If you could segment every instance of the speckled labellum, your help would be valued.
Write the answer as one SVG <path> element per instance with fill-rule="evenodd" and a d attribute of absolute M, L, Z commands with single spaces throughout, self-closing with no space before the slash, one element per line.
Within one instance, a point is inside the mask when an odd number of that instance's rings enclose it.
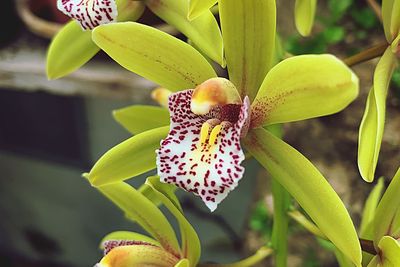
<path fill-rule="evenodd" d="M 117 8 L 116 4 L 114 0 L 58 0 L 57 3 L 58 9 L 73 19 L 74 19 L 81 25 L 84 30 L 92 29 L 102 24 L 106 24 L 115 21 L 117 17 Z"/>
<path fill-rule="evenodd" d="M 169 107 L 171 118 L 171 125 L 169 135 L 161 142 L 161 146 L 157 153 L 158 174 L 162 182 L 171 183 L 185 190 L 200 196 L 211 211 L 215 210 L 217 206 L 238 184 L 244 173 L 244 169 L 240 164 L 245 159 L 240 143 L 240 138 L 244 136 L 248 130 L 250 115 L 250 104 L 247 97 L 241 102 L 234 86 L 228 81 L 222 78 L 214 78 L 199 86 L 194 90 L 181 91 L 170 96 L 169 101 Z M 193 110 L 200 110 L 202 114 L 197 114 Z M 211 91 L 204 94 L 203 90 Z M 196 108 L 201 105 L 200 109 Z"/>

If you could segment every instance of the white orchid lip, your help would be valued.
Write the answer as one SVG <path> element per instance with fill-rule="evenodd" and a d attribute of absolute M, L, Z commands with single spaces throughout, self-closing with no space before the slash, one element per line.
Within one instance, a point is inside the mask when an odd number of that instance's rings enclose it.
<path fill-rule="evenodd" d="M 242 104 L 230 104 L 217 106 L 204 115 L 199 115 L 192 112 L 191 104 L 195 90 L 186 90 L 171 95 L 169 99 L 169 106 L 171 117 L 171 126 L 169 134 L 161 143 L 161 147 L 157 151 L 157 170 L 162 182 L 174 184 L 187 191 L 199 196 L 212 212 L 217 206 L 238 184 L 244 173 L 244 169 L 241 164 L 245 157 L 240 144 L 240 139 L 243 133 L 247 131 L 250 114 L 250 104 L 247 96 Z"/>
<path fill-rule="evenodd" d="M 116 21 L 118 13 L 116 4 L 114 0 L 57 0 L 57 5 L 58 9 L 71 18 L 77 21 L 81 25 L 82 29 L 87 30 L 92 29 L 100 25 L 110 23 Z"/>

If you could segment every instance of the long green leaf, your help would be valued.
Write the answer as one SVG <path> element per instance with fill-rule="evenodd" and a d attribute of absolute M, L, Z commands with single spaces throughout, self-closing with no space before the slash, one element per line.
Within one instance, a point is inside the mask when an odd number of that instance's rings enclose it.
<path fill-rule="evenodd" d="M 135 218 L 137 223 L 159 242 L 164 249 L 176 256 L 180 255 L 179 245 L 174 230 L 166 218 L 156 206 L 139 192 L 131 186 L 123 182 L 111 184 L 98 187 L 98 190 L 108 198 L 124 212 L 131 217 Z"/>
<path fill-rule="evenodd" d="M 60 30 L 53 39 L 49 47 L 47 57 L 47 75 L 49 79 L 57 79 L 67 75 L 81 67 L 91 59 L 100 49 L 92 40 L 92 35 L 90 31 L 83 31 L 79 24 L 74 21 L 71 21 Z M 134 21 L 138 19 L 142 14 L 144 10 L 144 5 L 142 2 L 138 2 L 127 0 L 117 1 L 118 11 L 118 21 L 125 21 L 129 20 Z"/>
<path fill-rule="evenodd" d="M 110 233 L 103 238 L 100 244 L 100 248 L 104 250 L 104 242 L 111 240 L 128 240 L 141 241 L 152 244 L 157 246 L 161 246 L 159 242 L 150 237 L 134 232 L 126 231 L 116 231 L 111 233 Z"/>
<path fill-rule="evenodd" d="M 229 75 L 229 78 L 238 89 L 242 97 L 248 95 L 251 101 L 253 100 L 265 76 L 271 67 L 274 59 L 274 53 L 276 25 L 276 5 L 275 0 L 266 0 L 262 1 L 258 0 L 220 0 L 219 4 L 221 24 L 225 49 L 225 53 Z"/>
<path fill-rule="evenodd" d="M 171 194 L 171 191 L 165 189 L 164 185 L 159 182 L 159 177 L 149 177 L 146 182 L 154 191 L 157 195 L 161 201 L 169 210 L 173 214 L 177 220 L 181 231 L 182 245 L 182 249 L 183 257 L 187 258 L 190 262 L 190 266 L 196 266 L 198 262 L 200 257 L 201 251 L 200 241 L 195 231 L 191 225 L 186 219 L 183 214 L 179 204 L 174 194 Z"/>
<path fill-rule="evenodd" d="M 297 28 L 297 29 L 302 36 L 309 36 L 310 33 L 314 22 L 317 0 L 296 0 L 295 5 L 295 24 Z"/>
<path fill-rule="evenodd" d="M 284 60 L 272 68 L 266 77 L 260 89 L 252 106 L 255 115 L 252 121 L 253 127 L 300 120 L 332 114 L 337 112 L 343 109 L 353 101 L 358 95 L 358 78 L 345 64 L 335 57 L 330 55 L 304 55 L 290 58 Z"/>
<path fill-rule="evenodd" d="M 132 22 L 126 22 L 103 25 L 96 28 L 92 31 L 92 37 L 95 43 L 123 67 L 144 77 L 172 91 L 176 91 L 180 90 L 193 88 L 199 84 L 210 78 L 216 77 L 216 73 L 204 57 L 196 50 L 188 44 L 168 34 L 149 26 Z"/>
<path fill-rule="evenodd" d="M 400 205 L 400 196 L 399 192 L 400 184 L 400 168 L 395 175 L 386 191 L 383 196 L 376 210 L 374 222 L 374 241 L 376 245 L 383 236 L 392 234 L 397 229 L 393 229 L 393 220 Z"/>
<path fill-rule="evenodd" d="M 169 111 L 164 108 L 155 106 L 137 105 L 130 106 L 120 109 L 113 111 L 113 115 L 116 121 L 132 134 L 138 134 L 145 131 L 160 127 L 169 125 Z"/>
<path fill-rule="evenodd" d="M 192 20 L 198 17 L 208 10 L 218 2 L 218 0 L 189 0 L 189 6 L 188 19 L 191 20 Z"/>
<path fill-rule="evenodd" d="M 396 64 L 396 60 L 389 47 L 379 61 L 374 74 L 374 85 L 369 93 L 363 118 L 360 126 L 359 135 L 358 158 L 358 166 L 362 177 L 365 181 L 370 182 L 374 181 L 375 172 L 383 135 L 386 109 L 386 97 L 391 78 Z"/>
<path fill-rule="evenodd" d="M 204 10 L 195 20 L 189 20 L 188 17 L 189 4 L 188 0 L 146 0 L 147 7 L 169 24 L 174 26 L 194 43 L 202 51 L 210 58 L 223 66 L 225 66 L 223 50 L 223 44 L 221 32 L 217 22 L 210 10 Z"/>
<path fill-rule="evenodd" d="M 160 145 L 161 140 L 168 134 L 169 126 L 167 126 L 147 131 L 132 137 L 114 147 L 105 153 L 96 163 L 88 175 L 88 179 L 93 186 L 98 186 L 118 182 L 144 173 L 155 168 L 156 166 L 156 156 L 155 151 Z"/>
<path fill-rule="evenodd" d="M 338 249 L 351 259 L 356 266 L 361 266 L 361 250 L 356 231 L 349 215 L 343 203 L 330 185 L 318 170 L 301 154 L 289 145 L 274 136 L 263 128 L 251 130 L 244 141 L 245 147 L 266 169 L 298 202 L 320 229 Z"/>

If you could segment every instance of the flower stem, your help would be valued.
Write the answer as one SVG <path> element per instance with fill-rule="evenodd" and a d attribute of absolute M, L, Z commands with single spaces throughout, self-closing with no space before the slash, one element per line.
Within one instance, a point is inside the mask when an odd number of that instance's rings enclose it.
<path fill-rule="evenodd" d="M 291 197 L 290 195 L 282 185 L 280 185 L 276 179 L 271 179 L 271 188 L 273 197 L 274 207 L 273 221 L 272 236 L 272 246 L 274 250 L 275 254 L 275 267 L 287 267 L 288 245 L 287 241 L 288 235 L 288 230 L 289 218 L 288 213 L 290 205 Z M 281 139 L 283 135 L 282 125 L 274 125 L 268 128 L 268 130 Z"/>
<path fill-rule="evenodd" d="M 363 251 L 373 255 L 376 255 L 377 253 L 373 243 L 374 242 L 370 240 L 360 239 L 360 241 L 361 247 Z"/>
<path fill-rule="evenodd" d="M 357 64 L 362 63 L 371 59 L 381 56 L 387 48 L 389 44 L 385 41 L 381 43 L 379 43 L 379 44 L 362 51 L 359 53 L 344 59 L 343 62 L 349 66 L 353 66 Z"/>

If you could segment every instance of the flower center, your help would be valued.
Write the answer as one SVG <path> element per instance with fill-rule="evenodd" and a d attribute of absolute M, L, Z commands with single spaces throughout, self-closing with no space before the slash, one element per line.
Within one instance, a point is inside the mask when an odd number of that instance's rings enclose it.
<path fill-rule="evenodd" d="M 211 129 L 211 126 L 212 127 L 210 123 L 206 122 L 202 125 L 200 135 L 200 141 L 199 139 L 200 146 L 208 145 L 211 146 L 215 145 L 217 142 L 217 138 L 222 129 L 222 125 L 220 124 L 216 125 L 216 126 Z M 211 132 L 210 133 L 210 128 L 211 130 Z M 208 143 L 207 141 L 208 139 Z"/>

